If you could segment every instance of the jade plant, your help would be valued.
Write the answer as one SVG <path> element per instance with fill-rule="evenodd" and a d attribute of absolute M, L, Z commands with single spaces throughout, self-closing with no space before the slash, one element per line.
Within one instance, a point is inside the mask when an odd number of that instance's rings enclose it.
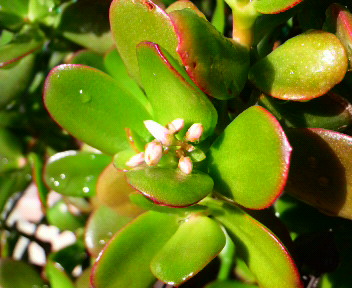
<path fill-rule="evenodd" d="M 288 287 L 350 287 L 352 197 L 351 126 L 352 4 L 348 1 L 281 0 L 173 1 L 168 0 L 58 1 L 19 0 L 14 2 L 0 0 L 0 70 L 1 80 L 0 142 L 1 146 L 0 193 L 0 287 L 28 287 L 29 282 L 40 287 L 209 287 Z M 31 181 L 36 185 L 44 216 L 41 222 L 75 233 L 76 242 L 56 252 L 35 236 L 27 236 L 45 249 L 47 263 L 41 268 L 25 262 L 29 253 L 22 255 L 22 261 L 13 259 L 16 243 L 23 232 L 8 224 L 11 212 Z M 62 195 L 54 205 L 47 201 L 52 190 Z M 20 270 L 23 276 L 14 275 L 10 270 Z"/>

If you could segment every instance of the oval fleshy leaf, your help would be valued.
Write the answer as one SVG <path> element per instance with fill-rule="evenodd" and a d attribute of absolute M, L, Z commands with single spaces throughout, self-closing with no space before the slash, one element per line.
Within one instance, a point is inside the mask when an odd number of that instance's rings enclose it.
<path fill-rule="evenodd" d="M 233 200 L 241 205 L 251 209 L 262 209 L 270 206 L 281 193 L 286 181 L 290 161 L 291 148 L 282 129 L 276 119 L 266 110 L 258 106 L 253 106 L 242 113 L 231 123 L 214 143 L 211 148 L 209 173 L 214 180 L 215 186 L 215 191 Z"/>
<path fill-rule="evenodd" d="M 219 99 L 228 99 L 239 95 L 243 88 L 247 80 L 249 67 L 249 50 L 231 39 L 225 37 L 217 31 L 215 27 L 205 19 L 202 18 L 192 11 L 188 9 L 183 10 L 175 11 L 170 13 L 170 17 L 172 21 L 179 40 L 177 51 L 181 58 L 186 70 L 190 77 L 206 94 Z"/>
<path fill-rule="evenodd" d="M 86 143 L 108 154 L 114 154 L 128 148 L 129 144 L 126 134 L 125 128 L 131 128 L 143 137 L 149 137 L 149 134 L 142 122 L 152 118 L 149 114 L 137 99 L 119 87 L 113 78 L 95 69 L 84 66 L 76 65 L 60 65 L 51 71 L 45 83 L 45 89 L 44 102 L 49 112 L 53 118 L 69 132 Z"/>
<path fill-rule="evenodd" d="M 68 288 L 75 288 L 74 284 L 73 283 L 69 277 L 65 272 L 64 270 L 59 264 L 52 261 L 50 261 L 46 264 L 45 269 L 45 271 L 48 279 L 52 288 L 59 288 L 63 287 Z"/>
<path fill-rule="evenodd" d="M 137 192 L 126 181 L 125 173 L 121 171 L 117 171 L 113 165 L 114 164 L 109 164 L 100 175 L 96 187 L 98 200 L 103 204 L 111 208 L 120 215 L 128 216 L 133 217 L 137 216 L 144 211 L 129 200 L 129 194 Z"/>
<path fill-rule="evenodd" d="M 265 93 L 280 99 L 304 101 L 321 96 L 325 94 L 343 79 L 347 71 L 348 61 L 344 47 L 336 36 L 330 33 L 316 30 L 312 30 L 292 38 L 287 41 L 264 58 L 260 60 L 250 69 L 249 78 L 257 87 Z"/>
<path fill-rule="evenodd" d="M 258 12 L 265 14 L 274 14 L 278 13 L 283 12 L 290 9 L 303 1 L 304 0 L 255 0 L 254 2 L 254 6 Z"/>
<path fill-rule="evenodd" d="M 9 258 L 0 258 L 0 287 L 5 288 L 15 288 L 42 287 L 44 283 L 39 274 L 34 268 L 34 267 L 24 262 L 20 261 L 13 260 Z"/>
<path fill-rule="evenodd" d="M 176 49 L 178 42 L 173 26 L 167 14 L 158 6 L 149 0 L 114 0 L 111 5 L 110 10 L 110 21 L 111 27 L 117 48 L 125 64 L 130 75 L 141 85 L 141 80 L 136 52 L 136 46 L 142 41 L 149 41 L 158 43 L 168 51 L 172 56 L 178 60 L 180 60 L 176 51 Z M 126 25 L 126 16 L 128 19 L 130 25 Z"/>
<path fill-rule="evenodd" d="M 0 109 L 4 107 L 23 93 L 29 84 L 32 78 L 33 71 L 34 65 L 34 55 L 29 55 L 20 60 L 12 67 L 6 67 L 6 69 L 0 69 Z"/>
<path fill-rule="evenodd" d="M 352 137 L 340 133 L 322 129 L 294 129 L 286 131 L 293 148 L 292 159 L 289 176 L 285 190 L 292 195 L 301 200 L 317 208 L 321 211 L 328 214 L 352 219 L 352 162 L 350 156 L 352 152 Z"/>
<path fill-rule="evenodd" d="M 215 184 L 215 191 L 233 200 L 241 205 L 251 209 L 262 209 L 271 205 L 281 193 L 287 178 L 291 148 L 282 129 L 276 119 L 266 110 L 258 106 L 253 106 L 242 113 L 225 129 L 223 133 L 214 143 L 211 148 L 210 163 L 209 170 Z"/>
<path fill-rule="evenodd" d="M 0 128 L 0 173 L 2 173 L 11 171 L 23 168 L 26 164 L 26 160 L 23 154 L 24 152 L 24 144 L 21 140 L 23 139 L 17 137 L 17 135 L 13 134 L 9 129 Z"/>
<path fill-rule="evenodd" d="M 50 188 L 61 194 L 66 195 L 80 197 L 90 197 L 95 195 L 95 188 L 98 176 L 111 161 L 111 157 L 103 154 L 98 154 L 87 152 L 78 152 L 73 150 L 58 153 L 51 157 L 45 167 L 45 181 Z"/>
<path fill-rule="evenodd" d="M 236 251 L 240 257 L 244 259 L 250 269 L 256 276 L 259 286 L 265 288 L 276 288 L 287 287 L 304 288 L 297 268 L 287 250 L 278 238 L 266 227 L 239 208 L 235 206 L 222 202 L 214 200 L 208 200 L 206 205 L 213 210 L 213 215 L 226 229 L 229 235 L 234 242 L 236 247 Z"/>
<path fill-rule="evenodd" d="M 136 189 L 156 203 L 162 205 L 176 207 L 182 207 L 189 206 L 198 202 L 208 195 L 212 190 L 214 183 L 210 176 L 200 171 L 193 170 L 191 174 L 186 174 L 175 168 L 148 167 L 144 169 L 132 170 L 126 173 L 128 182 Z"/>
<path fill-rule="evenodd" d="M 72 55 L 66 63 L 69 64 L 79 64 L 84 65 L 95 68 L 101 70 L 99 71 L 107 72 L 105 68 L 104 61 L 104 57 L 100 54 L 97 53 L 90 50 L 80 50 Z"/>
<path fill-rule="evenodd" d="M 336 35 L 345 47 L 348 57 L 350 70 L 352 67 L 352 14 L 348 9 L 341 5 L 334 3 L 327 9 L 326 14 L 327 15 L 326 22 L 324 25 L 327 30 L 332 33 L 336 34 Z"/>
<path fill-rule="evenodd" d="M 133 219 L 131 217 L 119 215 L 113 210 L 107 206 L 101 205 L 91 214 L 86 226 L 84 239 L 85 241 L 85 245 L 92 257 L 97 257 L 105 245 L 112 237 L 115 233 L 125 225 Z"/>
<path fill-rule="evenodd" d="M 224 233 L 218 224 L 213 220 L 205 216 L 192 217 L 182 224 L 171 238 L 160 250 L 153 259 L 151 263 L 151 270 L 156 277 L 163 282 L 174 286 L 178 286 L 192 277 L 205 267 L 208 263 L 220 253 L 225 244 L 225 237 Z"/>
<path fill-rule="evenodd" d="M 171 57 L 169 53 L 158 45 L 150 42 L 143 42 L 137 46 L 137 51 L 143 85 L 152 106 L 154 114 L 154 120 L 163 125 L 167 124 L 175 119 L 180 118 L 184 119 L 185 123 L 185 128 L 180 133 L 181 135 L 185 133 L 190 126 L 194 123 L 201 123 L 204 128 L 203 139 L 210 135 L 213 131 L 217 122 L 217 113 L 213 105 L 203 92 L 193 83 L 180 65 Z"/>
<path fill-rule="evenodd" d="M 91 279 L 93 287 L 98 288 L 132 287 L 137 288 L 143 288 L 151 286 L 156 279 L 150 271 L 150 262 L 154 256 L 166 243 L 176 231 L 178 227 L 178 217 L 174 215 L 163 214 L 155 212 L 147 212 L 139 217 L 134 221 L 114 236 L 103 250 L 93 268 Z"/>
<path fill-rule="evenodd" d="M 267 109 L 283 124 L 289 127 L 306 128 L 321 128 L 339 131 L 342 131 L 352 124 L 352 115 L 351 104 L 346 99 L 335 93 L 330 92 L 325 95 L 307 102 L 282 101 L 263 94 L 259 97 L 259 104 Z"/>
<path fill-rule="evenodd" d="M 28 30 L 22 33 L 15 36 L 12 41 L 0 47 L 0 68 L 6 66 L 10 64 L 18 61 L 38 49 L 42 46 L 44 42 L 42 32 L 35 30 L 26 29 Z"/>

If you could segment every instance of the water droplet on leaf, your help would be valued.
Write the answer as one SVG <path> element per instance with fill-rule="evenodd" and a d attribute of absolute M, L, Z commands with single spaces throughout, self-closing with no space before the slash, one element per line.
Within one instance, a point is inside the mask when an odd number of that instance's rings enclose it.
<path fill-rule="evenodd" d="M 84 104 L 89 103 L 92 99 L 90 95 L 84 92 L 83 92 L 82 88 L 79 92 L 81 102 Z"/>

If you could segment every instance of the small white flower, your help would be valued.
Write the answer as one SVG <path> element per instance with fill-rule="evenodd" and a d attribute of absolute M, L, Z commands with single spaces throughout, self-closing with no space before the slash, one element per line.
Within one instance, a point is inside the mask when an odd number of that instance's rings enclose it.
<path fill-rule="evenodd" d="M 191 173 L 193 168 L 193 164 L 190 158 L 191 157 L 186 157 L 182 156 L 179 160 L 178 166 L 181 171 L 186 174 L 190 174 Z"/>
<path fill-rule="evenodd" d="M 132 168 L 136 167 L 144 163 L 144 155 L 145 153 L 143 152 L 141 152 L 131 157 L 126 163 L 126 165 Z"/>
<path fill-rule="evenodd" d="M 199 141 L 199 140 L 203 133 L 203 129 L 204 131 L 203 125 L 199 123 L 195 123 L 189 128 L 185 136 L 185 140 L 192 142 L 194 142 Z"/>
<path fill-rule="evenodd" d="M 151 143 L 146 144 L 145 151 L 144 160 L 148 166 L 155 166 L 160 160 L 162 156 L 163 152 L 161 143 L 156 141 L 149 142 Z"/>
<path fill-rule="evenodd" d="M 152 120 L 148 120 L 144 121 L 144 123 L 145 126 L 148 130 L 154 137 L 155 138 L 164 145 L 166 146 L 170 146 L 172 144 L 174 136 L 173 135 L 169 130 L 160 124 Z"/>
<path fill-rule="evenodd" d="M 180 118 L 177 118 L 167 125 L 168 130 L 172 133 L 174 134 L 177 133 L 184 128 L 184 120 Z"/>

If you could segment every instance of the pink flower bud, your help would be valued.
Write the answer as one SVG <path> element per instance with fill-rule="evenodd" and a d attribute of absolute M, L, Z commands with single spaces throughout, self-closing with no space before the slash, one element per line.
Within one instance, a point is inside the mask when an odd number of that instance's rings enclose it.
<path fill-rule="evenodd" d="M 166 146 L 170 146 L 172 143 L 173 139 L 173 135 L 168 129 L 156 122 L 152 120 L 147 120 L 143 122 L 145 126 L 152 135 L 160 142 L 164 145 Z"/>
<path fill-rule="evenodd" d="M 203 133 L 203 129 L 204 131 L 203 125 L 199 123 L 195 123 L 189 128 L 185 136 L 185 140 L 192 142 L 194 142 L 199 141 L 199 140 Z"/>
<path fill-rule="evenodd" d="M 172 122 L 168 124 L 167 128 L 168 128 L 170 132 L 174 134 L 177 133 L 184 128 L 184 120 L 180 118 L 178 118 L 172 121 Z"/>
<path fill-rule="evenodd" d="M 179 160 L 178 166 L 181 171 L 186 174 L 190 174 L 191 173 L 193 168 L 193 164 L 190 158 L 191 157 L 184 157 L 182 156 Z"/>
<path fill-rule="evenodd" d="M 130 168 L 136 167 L 144 163 L 144 152 L 140 152 L 142 153 L 139 153 L 131 157 L 126 163 L 127 166 L 132 167 Z"/>
<path fill-rule="evenodd" d="M 163 150 L 162 149 L 162 145 L 160 142 L 154 141 L 149 143 L 148 143 L 145 148 L 145 153 L 144 160 L 148 166 L 155 166 L 160 160 L 161 159 Z"/>

